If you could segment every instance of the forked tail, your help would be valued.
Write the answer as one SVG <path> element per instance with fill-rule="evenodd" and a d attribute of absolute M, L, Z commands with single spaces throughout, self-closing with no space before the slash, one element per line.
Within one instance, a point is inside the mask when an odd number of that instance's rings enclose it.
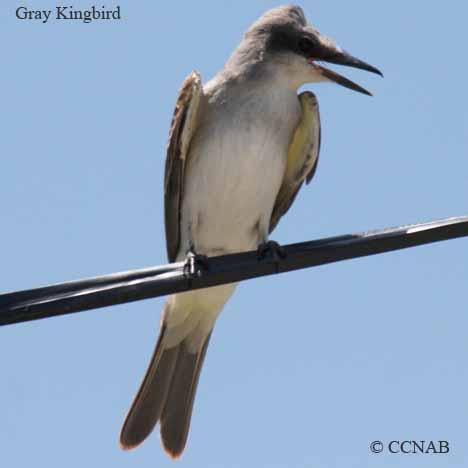
<path fill-rule="evenodd" d="M 145 376 L 127 415 L 120 434 L 120 444 L 123 449 L 131 449 L 142 443 L 152 431 L 156 424 L 160 422 L 161 439 L 164 449 L 173 459 L 180 456 L 185 446 L 189 429 L 195 393 L 210 336 L 209 334 L 198 352 L 189 351 L 187 344 L 188 337 L 177 345 L 170 348 L 165 348 L 164 341 L 166 326 L 163 322 L 158 340 Z"/>

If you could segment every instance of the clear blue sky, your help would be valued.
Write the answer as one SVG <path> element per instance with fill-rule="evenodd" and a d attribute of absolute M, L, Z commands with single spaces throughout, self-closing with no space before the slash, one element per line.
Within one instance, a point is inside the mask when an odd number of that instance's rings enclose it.
<path fill-rule="evenodd" d="M 206 467 L 458 467 L 467 466 L 468 361 L 468 238 L 241 284 L 217 323 L 200 382 L 188 445 L 178 467 Z M 207 80 L 220 68 L 248 25 L 276 1 L 120 2 L 123 20 L 111 23 L 27 23 L 16 20 L 13 10 L 22 4 L 8 0 L 0 5 L 0 37 L 2 44 L 0 170 L 0 291 L 10 291 L 165 262 L 162 184 L 166 139 L 176 95 L 183 78 L 194 68 Z M 372 99 L 328 83 L 311 87 L 320 99 L 323 142 L 318 174 L 279 226 L 273 238 L 284 243 L 468 213 L 468 129 L 466 41 L 467 2 L 393 2 L 314 0 L 301 3 L 310 22 L 351 52 L 382 69 L 385 79 L 354 70 L 342 71 L 376 93 Z M 0 464 L 5 467 L 174 467 L 162 452 L 156 432 L 143 446 L 130 453 L 121 452 L 117 443 L 121 422 L 146 367 L 157 333 L 162 298 L 0 329 L 1 382 L 0 389 Z M 447 455 L 374 455 L 368 450 L 371 440 L 449 440 L 452 451 Z M 44 0 L 33 3 L 40 10 L 54 7 L 56 3 Z M 75 7 L 91 5 L 87 2 L 74 2 Z"/>

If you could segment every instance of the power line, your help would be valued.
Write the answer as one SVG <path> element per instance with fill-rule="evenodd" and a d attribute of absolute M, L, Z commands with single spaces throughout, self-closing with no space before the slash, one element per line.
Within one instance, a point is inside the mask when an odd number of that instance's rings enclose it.
<path fill-rule="evenodd" d="M 468 236 L 468 216 L 424 223 L 327 238 L 283 246 L 286 256 L 280 259 L 269 257 L 260 260 L 256 251 L 228 255 L 208 258 L 204 268 L 197 268 L 195 272 L 189 273 L 184 262 L 117 273 L 63 283 L 45 287 L 3 294 L 0 294 L 0 326 L 72 313 L 177 293 L 279 273 L 407 248 L 439 241 Z"/>

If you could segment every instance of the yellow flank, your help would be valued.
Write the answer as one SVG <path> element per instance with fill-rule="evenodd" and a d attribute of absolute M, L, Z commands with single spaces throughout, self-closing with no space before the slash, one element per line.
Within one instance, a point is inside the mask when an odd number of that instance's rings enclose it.
<path fill-rule="evenodd" d="M 283 183 L 292 182 L 296 180 L 299 175 L 303 172 L 305 163 L 314 143 L 313 128 L 318 128 L 317 123 L 313 121 L 319 118 L 316 108 L 317 104 L 316 97 L 310 92 L 305 91 L 298 96 L 302 110 L 302 119 L 296 129 L 289 148 L 285 175 Z"/>
<path fill-rule="evenodd" d="M 275 202 L 270 222 L 270 232 L 274 229 L 282 216 L 286 213 L 294 199 L 301 185 L 306 179 L 313 169 L 318 157 L 320 141 L 320 119 L 318 107 L 318 103 L 314 94 L 310 92 L 303 92 L 298 97 L 301 105 L 302 113 L 302 117 L 294 133 L 289 147 L 286 166 L 283 181 Z"/>

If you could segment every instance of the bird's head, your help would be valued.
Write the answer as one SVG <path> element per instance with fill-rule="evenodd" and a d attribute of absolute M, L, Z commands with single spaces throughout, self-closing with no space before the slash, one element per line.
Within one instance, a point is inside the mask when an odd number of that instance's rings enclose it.
<path fill-rule="evenodd" d="M 308 23 L 301 8 L 297 6 L 281 6 L 267 12 L 256 21 L 246 33 L 244 41 L 247 47 L 255 48 L 259 52 L 256 59 L 268 65 L 290 82 L 294 87 L 307 83 L 325 81 L 331 81 L 358 92 L 370 95 L 368 91 L 345 77 L 323 66 L 322 62 L 327 62 L 361 69 L 384 76 L 378 69 L 354 57 L 342 49 L 331 40 L 321 34 Z"/>

